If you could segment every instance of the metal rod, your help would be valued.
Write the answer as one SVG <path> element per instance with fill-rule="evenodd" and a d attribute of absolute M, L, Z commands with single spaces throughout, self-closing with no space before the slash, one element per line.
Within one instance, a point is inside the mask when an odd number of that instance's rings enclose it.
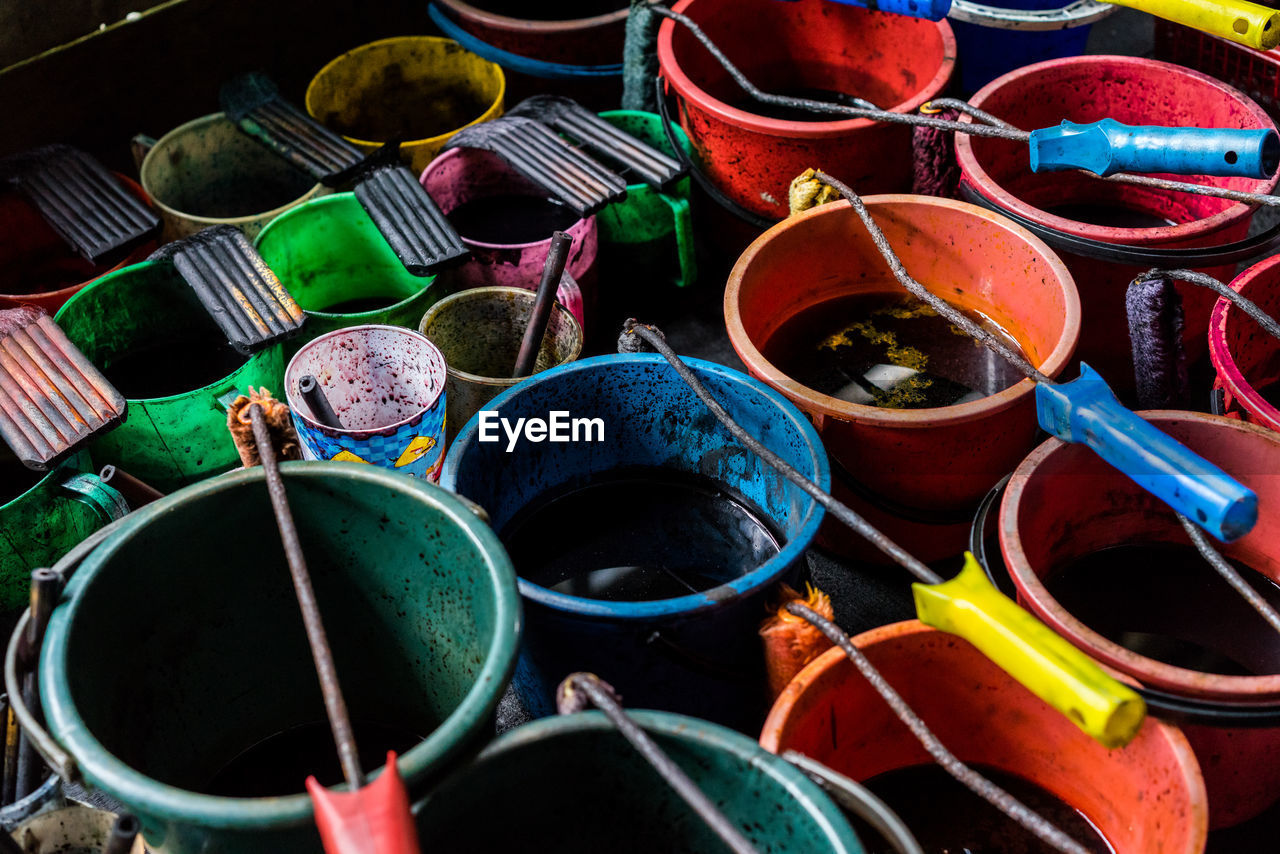
<path fill-rule="evenodd" d="M 1090 854 L 1086 848 L 1004 790 L 984 777 L 951 753 L 840 628 L 797 600 L 785 605 L 787 611 L 808 621 L 840 648 L 938 764 L 954 778 L 1046 843 L 1064 854 Z"/>
<path fill-rule="evenodd" d="M 1179 513 L 1177 518 L 1199 552 L 1208 562 L 1254 609 L 1275 631 L 1280 632 L 1280 615 L 1260 593 L 1252 587 L 1212 545 L 1200 528 Z"/>
<path fill-rule="evenodd" d="M 827 493 L 766 447 L 733 420 L 692 371 L 657 333 L 651 328 L 629 320 L 623 331 L 638 336 L 664 356 L 680 377 L 735 438 L 764 461 L 809 495 L 840 521 L 866 539 L 879 550 L 926 584 L 942 584 L 943 578 L 897 544 L 851 509 Z"/>
<path fill-rule="evenodd" d="M 622 708 L 609 687 L 593 674 L 580 672 L 569 675 L 561 685 L 561 691 L 579 691 L 606 716 L 619 732 L 641 756 L 720 838 L 736 854 L 758 854 L 757 849 L 689 777 L 680 766 L 675 763 Z"/>
<path fill-rule="evenodd" d="M 106 843 L 102 849 L 102 854 L 129 854 L 141 829 L 139 820 L 131 814 L 124 813 L 119 815 L 113 825 Z"/>
<path fill-rule="evenodd" d="M 28 624 L 24 647 L 24 655 L 29 669 L 23 681 L 23 700 L 38 721 L 42 716 L 39 692 L 33 665 L 38 657 L 50 616 L 61 589 L 61 577 L 51 569 L 39 568 L 32 572 L 30 612 L 32 617 Z M 20 735 L 15 793 L 15 801 L 24 798 L 39 786 L 44 763 L 30 740 L 23 731 Z"/>
<path fill-rule="evenodd" d="M 1182 269 L 1168 270 L 1153 269 L 1136 277 L 1136 281 L 1146 281 L 1163 278 L 1179 280 L 1209 289 L 1226 299 L 1254 320 L 1269 334 L 1280 340 L 1280 324 L 1249 299 L 1242 295 L 1229 285 L 1207 274 Z"/>
<path fill-rule="evenodd" d="M 16 774 L 19 736 L 17 721 L 7 693 L 3 697 L 3 759 L 0 763 L 0 805 L 7 805 L 13 802 L 16 789 Z"/>
<path fill-rule="evenodd" d="M 298 383 L 299 391 L 309 407 L 315 420 L 325 426 L 337 429 L 344 429 L 340 419 L 332 407 L 319 382 L 314 375 L 307 374 L 301 377 Z"/>
<path fill-rule="evenodd" d="M 104 483 L 114 488 L 122 494 L 132 509 L 137 509 L 164 497 L 163 493 L 114 465 L 109 464 L 102 467 L 98 475 L 99 479 Z"/>
<path fill-rule="evenodd" d="M 331 728 L 345 779 L 353 792 L 364 784 L 354 735 L 329 644 L 276 458 L 261 405 L 254 403 L 249 405 L 253 435 L 265 474 L 266 483 L 304 623 Z"/>
<path fill-rule="evenodd" d="M 552 238 L 530 318 L 525 330 L 513 372 L 513 377 L 523 377 L 532 374 L 540 351 L 552 310 L 556 301 L 556 293 L 567 262 L 572 239 L 566 232 L 555 231 Z"/>

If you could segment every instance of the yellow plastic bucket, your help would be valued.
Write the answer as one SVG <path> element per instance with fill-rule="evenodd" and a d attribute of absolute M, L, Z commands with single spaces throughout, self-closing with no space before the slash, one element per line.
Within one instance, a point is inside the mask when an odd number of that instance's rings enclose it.
<path fill-rule="evenodd" d="M 309 114 L 367 153 L 393 138 L 402 140 L 401 148 L 416 175 L 422 172 L 451 136 L 463 128 L 502 115 L 506 82 L 501 67 L 470 52 L 451 39 L 426 36 L 406 36 L 379 40 L 356 48 L 332 60 L 314 76 L 305 94 L 305 105 Z"/>

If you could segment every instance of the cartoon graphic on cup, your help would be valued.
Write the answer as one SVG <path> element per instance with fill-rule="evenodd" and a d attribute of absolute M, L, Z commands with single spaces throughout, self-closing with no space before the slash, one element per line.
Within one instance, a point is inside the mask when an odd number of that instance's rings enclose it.
<path fill-rule="evenodd" d="M 362 325 L 330 332 L 306 344 L 291 361 L 285 373 L 286 394 L 305 459 L 356 462 L 380 466 L 435 482 L 438 478 L 445 451 L 445 363 L 443 355 L 424 335 L 404 328 L 379 325 Z M 341 426 L 327 424 L 324 415 L 315 410 L 301 392 L 300 380 L 312 375 Z"/>

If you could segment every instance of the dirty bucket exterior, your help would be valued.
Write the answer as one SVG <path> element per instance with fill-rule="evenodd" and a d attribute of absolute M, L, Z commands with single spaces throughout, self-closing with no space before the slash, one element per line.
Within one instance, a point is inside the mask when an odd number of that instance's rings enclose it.
<path fill-rule="evenodd" d="M 54 612 L 42 651 L 39 682 L 51 734 L 71 755 L 90 786 L 111 796 L 140 818 L 148 847 L 155 854 L 310 854 L 322 849 L 300 776 L 296 794 L 270 798 L 227 798 L 200 793 L 229 759 L 263 739 L 299 723 L 324 721 L 323 705 L 288 574 L 278 548 L 243 561 L 227 555 L 229 549 L 279 541 L 262 470 L 259 466 L 205 481 L 136 511 L 79 567 Z M 399 770 L 415 797 L 492 732 L 492 715 L 509 679 L 518 643 L 520 604 L 510 563 L 493 533 L 456 498 L 431 485 L 368 466 L 339 463 L 283 463 L 281 469 L 352 718 L 395 724 L 424 738 L 399 756 Z M 133 679 L 118 679 L 121 660 L 131 662 Z"/>
<path fill-rule="evenodd" d="M 535 717 L 554 713 L 553 694 L 559 681 L 575 670 L 590 670 L 614 685 L 630 704 L 690 714 L 743 729 L 758 727 L 768 703 L 757 629 L 775 582 L 795 582 L 805 566 L 804 557 L 824 514 L 821 506 L 736 442 L 658 354 L 587 358 L 538 374 L 494 399 L 486 408 L 509 420 L 566 410 L 575 418 L 602 418 L 604 442 L 521 444 L 507 454 L 506 443 L 480 442 L 477 417 L 462 428 L 447 457 L 440 484 L 480 504 L 490 515 L 494 530 L 501 532 L 516 512 L 551 489 L 584 485 L 595 475 L 628 465 L 651 465 L 710 476 L 750 502 L 782 534 L 786 544 L 772 559 L 727 585 L 675 599 L 623 602 L 574 597 L 519 580 L 528 623 L 514 688 Z M 698 359 L 685 360 L 737 421 L 824 490 L 831 484 L 825 454 L 810 423 L 780 395 L 741 373 Z"/>
<path fill-rule="evenodd" d="M 445 215 L 473 199 L 512 195 L 527 195 L 545 198 L 547 193 L 492 152 L 476 149 L 459 148 L 446 151 L 429 164 L 419 180 Z M 551 242 L 551 238 L 523 244 L 494 244 L 471 240 L 462 234 L 463 242 L 471 251 L 471 257 L 461 266 L 445 272 L 441 277 L 455 290 L 487 286 L 510 286 L 537 290 Z M 557 300 L 572 312 L 584 330 L 595 301 L 598 228 L 595 216 L 587 216 L 564 230 L 573 238 L 565 271 L 568 275 L 562 280 L 557 292 Z"/>
<path fill-rule="evenodd" d="M 461 428 L 493 398 L 524 379 L 511 376 L 536 297 L 532 292 L 519 288 L 488 287 L 466 290 L 437 302 L 422 318 L 419 329 L 443 354 L 447 368 L 446 389 L 447 403 L 446 436 L 450 444 Z M 550 316 L 533 372 L 537 373 L 577 359 L 582 349 L 582 329 L 568 310 L 556 303 Z"/>
<path fill-rule="evenodd" d="M 118 465 L 130 474 L 164 493 L 241 464 L 227 428 L 225 405 L 252 386 L 278 390 L 284 367 L 279 344 L 246 357 L 236 370 L 214 383 L 169 396 L 129 400 L 125 423 L 93 440 L 90 449 L 96 463 Z M 171 340 L 195 327 L 214 326 L 212 321 L 172 266 L 162 262 L 144 262 L 108 275 L 75 295 L 59 312 L 55 319 L 71 341 L 97 366 L 110 372 L 111 360 L 128 353 L 133 344 L 148 344 L 156 335 Z"/>
<path fill-rule="evenodd" d="M 762 355 L 771 337 L 789 318 L 814 305 L 845 294 L 868 292 L 902 293 L 855 212 L 843 201 L 816 208 L 771 227 L 746 250 L 731 272 L 723 303 L 730 342 L 753 374 L 783 394 L 811 417 L 840 473 L 832 477 L 839 491 L 852 494 L 841 482 L 851 477 L 879 498 L 925 515 L 959 514 L 967 519 L 988 489 L 1012 469 L 1035 444 L 1038 431 L 1032 380 L 1023 380 L 991 396 L 955 406 L 910 410 L 858 405 L 816 392 L 786 375 Z M 956 305 L 981 311 L 1015 337 L 1030 360 L 1052 378 L 1068 366 L 1080 330 L 1080 310 L 1073 279 L 1057 256 L 1039 239 L 1001 216 L 967 203 L 917 196 L 866 197 L 866 205 L 913 276 Z M 925 526 L 901 521 L 887 531 L 924 560 L 951 556 L 962 550 L 967 524 Z M 858 537 L 830 524 L 830 541 L 843 552 L 863 547 Z M 890 524 L 889 514 L 881 513 L 873 522 Z"/>
<path fill-rule="evenodd" d="M 419 332 L 388 326 L 364 325 L 327 333 L 302 347 L 285 370 L 284 388 L 305 460 L 335 460 L 365 463 L 436 482 L 445 454 L 446 390 L 446 368 L 443 353 Z M 305 376 L 313 375 L 344 427 L 336 429 L 318 421 L 301 395 L 299 381 Z"/>
<path fill-rule="evenodd" d="M 457 774 L 429 796 L 418 812 L 419 836 L 450 852 L 490 852 L 506 850 L 553 851 L 569 854 L 608 851 L 616 844 L 627 850 L 640 850 L 644 840 L 653 838 L 649 850 L 669 852 L 706 852 L 724 849 L 724 844 L 645 763 L 598 711 L 534 721 L 498 739 L 470 766 Z M 787 762 L 764 751 L 748 737 L 705 721 L 662 712 L 628 712 L 758 850 L 782 854 L 861 854 L 864 850 L 842 813 L 816 784 Z M 493 821 L 495 803 L 503 805 L 503 821 Z M 767 816 L 786 817 L 784 821 L 763 820 Z"/>
<path fill-rule="evenodd" d="M 41 813 L 29 819 L 11 833 L 26 854 L 69 854 L 73 852 L 102 850 L 110 838 L 117 814 L 104 810 L 76 804 L 49 812 Z M 143 838 L 138 836 L 126 854 L 148 854 Z"/>
<path fill-rule="evenodd" d="M 578 70 L 585 66 L 595 69 L 618 64 L 623 53 L 628 5 L 626 0 L 597 4 L 602 13 L 580 18 L 561 19 L 554 4 L 507 3 L 505 10 L 518 14 L 541 14 L 549 19 L 516 17 L 491 11 L 457 0 L 434 0 L 433 4 L 443 10 L 445 19 L 479 42 L 472 49 L 503 64 L 508 86 L 508 101 L 514 104 L 533 94 L 550 93 L 571 97 L 590 109 L 604 109 L 618 105 L 622 92 L 621 74 L 585 75 Z M 500 56 L 504 52 L 520 59 Z"/>
<path fill-rule="evenodd" d="M 175 128 L 156 141 L 140 164 L 140 182 L 163 219 L 163 242 L 177 240 L 213 225 L 233 225 L 252 240 L 270 221 L 288 209 L 330 191 L 241 130 L 221 112 L 200 117 Z"/>
<path fill-rule="evenodd" d="M 1052 597 L 1042 581 L 1051 571 L 1086 553 L 1129 542 L 1186 542 L 1186 536 L 1173 513 L 1083 446 L 1049 440 L 1034 451 L 1016 471 L 1005 493 L 999 516 L 1001 550 L 1022 603 L 1055 631 L 1099 661 L 1155 689 L 1192 699 L 1275 707 L 1280 701 L 1280 675 L 1246 677 L 1206 674 L 1161 663 L 1131 651 L 1093 631 Z M 1212 827 L 1229 827 L 1260 812 L 1280 796 L 1280 728 L 1220 728 L 1196 725 L 1184 729 L 1201 763 L 1209 795 Z M 1192 412 L 1154 411 L 1141 413 L 1153 424 L 1255 490 L 1263 508 L 1280 502 L 1280 435 L 1253 424 Z M 1240 560 L 1272 580 L 1280 580 L 1280 517 L 1264 511 L 1251 533 L 1231 544 L 1214 543 L 1226 557 Z"/>
<path fill-rule="evenodd" d="M 693 19 L 755 85 L 769 93 L 808 87 L 857 95 L 894 112 L 909 113 L 947 88 L 957 56 L 950 24 L 878 12 L 828 0 L 684 0 L 673 7 Z M 911 184 L 911 127 L 861 119 L 816 122 L 781 120 L 754 114 L 737 85 L 688 30 L 667 19 L 659 28 L 658 49 L 661 71 L 678 102 L 678 121 L 688 134 L 708 176 L 731 199 L 759 215 L 779 219 L 788 215 L 788 188 L 792 179 L 807 169 L 819 166 L 864 194 L 909 191 Z"/>
<path fill-rule="evenodd" d="M 30 601 L 31 572 L 38 568 L 49 567 L 84 538 L 127 513 L 130 509 L 118 492 L 103 482 L 93 471 L 88 451 L 79 451 L 48 474 L 28 473 L 4 445 L 0 445 L 0 471 L 6 480 L 29 476 L 34 481 L 31 487 L 0 505 L 0 622 L 10 625 Z"/>
<path fill-rule="evenodd" d="M 1275 403 L 1280 385 L 1280 343 L 1243 312 L 1235 308 L 1224 298 L 1218 298 L 1209 323 L 1209 354 L 1217 374 L 1215 388 L 1224 391 L 1224 409 L 1229 413 L 1280 432 L 1280 412 Z M 1272 256 L 1252 266 L 1233 281 L 1230 286 L 1273 318 L 1280 314 L 1280 256 Z"/>
<path fill-rule="evenodd" d="M 1202 854 L 1208 825 L 1204 783 L 1186 738 L 1175 728 L 1148 717 L 1134 741 L 1121 750 L 1107 750 L 993 664 L 965 640 L 930 628 L 914 620 L 892 624 L 857 635 L 852 641 L 945 745 L 963 762 L 997 768 L 1041 787 L 1083 813 L 1119 854 Z M 934 761 L 840 649 L 832 648 L 804 668 L 778 698 L 761 735 L 761 744 L 771 752 L 796 750 L 859 782 L 889 771 Z"/>
<path fill-rule="evenodd" d="M 1075 56 L 1084 53 L 1092 25 L 1038 31 L 1005 29 L 955 20 L 950 22 L 956 39 L 961 92 L 967 95 L 974 93 L 992 80 L 1021 67 L 1044 61 Z M 1072 0 L 997 0 L 989 5 L 1002 9 L 1046 11 L 1065 8 Z"/>
<path fill-rule="evenodd" d="M 394 325 L 414 329 L 425 311 L 443 294 L 435 276 L 418 277 L 408 272 L 353 194 L 345 191 L 308 202 L 279 216 L 258 237 L 255 248 L 308 316 L 301 336 L 287 343 L 291 355 L 305 342 L 333 330 L 363 324 Z M 389 305 L 365 311 L 335 313 L 325 309 L 358 299 L 385 299 Z"/>
<path fill-rule="evenodd" d="M 305 95 L 306 112 L 368 154 L 394 139 L 401 139 L 400 153 L 415 175 L 421 172 L 451 136 L 466 127 L 503 115 L 506 80 L 501 67 L 461 48 L 454 40 L 430 36 L 404 36 L 375 41 L 353 49 L 329 62 L 312 78 Z M 439 128 L 426 136 L 413 129 L 425 126 L 420 114 L 441 110 L 426 125 Z"/>
<path fill-rule="evenodd" d="M 1072 172 L 1032 175 L 1026 144 L 957 135 L 955 145 L 962 174 L 961 185 L 1034 222 L 1074 235 L 1122 245 L 1158 248 L 1209 247 L 1245 238 L 1255 206 L 1211 197 L 1172 193 L 1096 179 Z M 1275 127 L 1263 109 L 1238 91 L 1203 74 L 1177 65 L 1139 58 L 1114 56 L 1084 56 L 1046 62 L 1016 70 L 988 84 L 970 100 L 972 104 L 1021 128 L 1051 127 L 1066 118 L 1080 123 L 1108 117 L 1130 124 L 1242 128 Z M 1084 316 L 1078 357 L 1098 370 L 1123 399 L 1132 394 L 1135 387 L 1124 297 L 1129 281 L 1155 264 L 1132 266 L 1062 253 L 1079 287 Z M 1179 223 L 1170 227 L 1130 228 L 1083 224 L 1044 209 L 1067 204 L 1118 205 Z M 1211 290 L 1177 282 L 1185 313 L 1184 343 L 1191 362 L 1204 355 L 1209 315 L 1216 297 Z M 1215 178 L 1203 178 L 1204 184 L 1270 194 L 1278 179 Z M 1236 268 L 1233 264 L 1200 269 L 1223 281 L 1230 281 Z"/>
<path fill-rule="evenodd" d="M 692 217 L 690 211 L 690 178 L 686 176 L 665 193 L 645 183 L 628 184 L 626 199 L 609 205 L 597 215 L 601 241 L 607 244 L 619 244 L 634 250 L 634 254 L 660 257 L 670 251 L 665 245 L 674 240 L 677 265 L 674 275 L 675 284 L 682 287 L 693 283 L 697 276 Z M 663 129 L 661 117 L 656 114 L 632 110 L 615 110 L 600 113 L 600 117 L 621 130 L 670 156 L 675 155 Z M 676 137 L 686 155 L 692 156 L 692 147 L 683 129 L 672 126 Z"/>
<path fill-rule="evenodd" d="M 117 263 L 95 266 L 78 256 L 41 216 L 36 209 L 15 191 L 0 192 L 0 233 L 9 238 L 0 243 L 0 310 L 23 304 L 39 306 L 52 315 L 74 294 L 86 285 L 107 274 L 143 260 L 157 247 L 154 239 L 143 242 Z M 133 196 L 150 205 L 149 197 L 136 182 L 118 173 L 112 174 Z M 32 267 L 37 268 L 36 278 L 47 281 L 32 283 Z"/>

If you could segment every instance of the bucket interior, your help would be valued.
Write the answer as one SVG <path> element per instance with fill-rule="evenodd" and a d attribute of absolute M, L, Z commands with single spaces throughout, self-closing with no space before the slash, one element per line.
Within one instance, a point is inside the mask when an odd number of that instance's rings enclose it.
<path fill-rule="evenodd" d="M 440 304 L 437 310 L 424 318 L 421 332 L 441 349 L 450 372 L 463 372 L 480 378 L 515 381 L 512 374 L 526 328 L 532 313 L 535 295 L 527 291 L 498 290 L 463 292 Z M 581 330 L 569 312 L 558 304 L 551 313 L 533 372 L 543 371 L 576 357 L 582 346 Z"/>
<path fill-rule="evenodd" d="M 900 15 L 880 14 L 855 6 L 818 0 L 799 0 L 780 4 L 771 0 L 697 0 L 681 7 L 757 87 L 769 93 L 802 95 L 829 100 L 832 92 L 853 95 L 888 109 L 908 101 L 925 89 L 937 75 L 944 59 L 944 41 L 937 23 Z M 693 84 L 718 101 L 758 115 L 761 107 L 744 94 L 722 67 L 685 27 L 675 26 L 672 45 L 676 63 Z M 813 90 L 826 91 L 826 96 L 816 95 Z M 820 121 L 831 121 L 826 117 L 810 117 Z"/>
<path fill-rule="evenodd" d="M 1025 130 L 1053 127 L 1065 119 L 1083 124 L 1110 117 L 1124 124 L 1232 128 L 1257 128 L 1265 121 L 1254 104 L 1243 96 L 1225 91 L 1221 84 L 1174 65 L 1121 57 L 1080 57 L 1020 70 L 995 81 L 973 98 L 974 105 Z M 1210 218 L 1238 204 L 1229 200 L 1104 181 L 1072 171 L 1035 174 L 1030 171 L 1026 144 L 989 138 L 969 137 L 974 160 L 1000 188 L 1032 206 L 1073 221 L 1125 228 L 1159 227 Z M 1246 191 L 1266 191 L 1258 178 L 1199 177 L 1195 182 Z M 1178 175 L 1158 175 L 1176 180 L 1189 180 Z"/>
<path fill-rule="evenodd" d="M 445 215 L 452 214 L 463 205 L 480 200 L 518 196 L 543 200 L 548 198 L 547 191 L 517 171 L 496 154 L 482 149 L 464 148 L 451 150 L 432 162 L 422 177 L 423 186 Z M 583 219 L 550 224 L 545 230 L 546 237 L 541 239 L 549 242 L 552 228 L 561 227 L 572 232 L 582 226 Z M 498 209 L 489 212 L 495 216 L 502 216 L 502 211 Z"/>
<path fill-rule="evenodd" d="M 206 218 L 225 219 L 252 216 L 282 207 L 305 195 L 314 185 L 314 180 L 241 130 L 220 113 L 180 127 L 160 140 L 144 162 L 141 170 L 142 182 L 148 193 L 165 206 L 184 215 Z"/>
<path fill-rule="evenodd" d="M 273 754 L 282 769 L 271 772 L 270 780 L 297 778 L 283 794 L 302 793 L 307 763 L 334 762 L 320 691 L 263 478 L 238 476 L 221 486 L 189 492 L 169 510 L 128 529 L 106 556 L 101 551 L 75 577 L 72 609 L 60 609 L 51 632 L 66 632 L 63 659 L 42 667 L 47 698 L 50 679 L 63 683 L 71 705 L 103 748 L 140 774 L 183 790 L 227 795 L 245 767 L 244 751 L 305 724 L 320 735 L 308 755 Z M 343 476 L 297 464 L 283 466 L 289 497 L 366 769 L 384 763 L 387 748 L 409 753 L 402 768 L 411 781 L 422 769 L 411 748 L 439 726 L 471 692 L 499 629 L 495 557 L 435 504 L 416 499 L 410 480 L 389 489 L 386 478 Z M 132 677 L 119 678 L 122 662 Z"/>
<path fill-rule="evenodd" d="M 1231 359 L 1249 386 L 1256 390 L 1272 408 L 1271 417 L 1276 418 L 1280 409 L 1280 342 L 1264 330 L 1249 315 L 1234 307 L 1229 307 L 1220 334 L 1216 327 L 1211 330 L 1211 337 L 1221 334 Z M 1280 314 L 1280 266 L 1267 261 L 1266 268 L 1239 291 L 1252 301 L 1264 312 L 1273 318 Z"/>
<path fill-rule="evenodd" d="M 417 277 L 406 270 L 353 193 L 342 193 L 322 198 L 285 213 L 260 234 L 256 249 L 305 312 L 331 314 L 358 314 L 378 311 L 415 296 L 434 282 L 434 276 Z"/>
<path fill-rule="evenodd" d="M 419 836 L 444 850 L 479 854 L 505 850 L 556 851 L 565 854 L 647 854 L 658 850 L 678 854 L 722 850 L 724 843 L 597 713 L 575 716 L 575 728 L 538 726 L 541 737 L 518 737 L 497 743 L 484 757 L 431 796 L 418 816 Z M 656 742 L 762 852 L 861 852 L 846 845 L 852 834 L 838 817 L 819 814 L 814 803 L 803 798 L 796 781 L 782 777 L 774 757 L 750 756 L 756 747 L 744 738 L 738 750 L 727 750 L 722 741 L 730 734 L 709 724 L 677 716 L 632 712 Z M 494 804 L 504 804 L 503 821 L 493 821 Z M 786 816 L 784 821 L 764 821 L 765 816 Z"/>
<path fill-rule="evenodd" d="M 0 233 L 6 236 L 0 243 L 0 294 L 16 295 L 53 292 L 89 280 L 106 272 L 111 265 L 95 265 L 77 254 L 42 217 L 36 208 L 14 189 L 2 189 L 0 193 Z"/>

